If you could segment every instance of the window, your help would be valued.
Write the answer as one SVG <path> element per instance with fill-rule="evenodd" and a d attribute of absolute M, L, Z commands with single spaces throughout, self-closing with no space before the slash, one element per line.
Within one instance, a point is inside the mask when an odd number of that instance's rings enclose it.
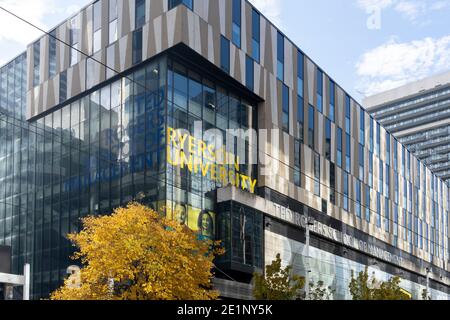
<path fill-rule="evenodd" d="M 365 149 L 364 151 L 364 146 L 360 144 L 359 147 L 359 178 L 362 180 L 364 180 L 364 155 Z"/>
<path fill-rule="evenodd" d="M 359 138 L 360 142 L 364 147 L 365 144 L 365 112 L 363 108 L 361 106 L 360 109 L 360 134 Z"/>
<path fill-rule="evenodd" d="M 389 233 L 390 231 L 390 208 L 388 199 L 385 199 L 385 209 L 384 222 L 385 232 Z"/>
<path fill-rule="evenodd" d="M 34 71 L 33 80 L 33 85 L 35 86 L 39 85 L 40 81 L 40 42 L 39 40 L 33 44 L 33 73 Z"/>
<path fill-rule="evenodd" d="M 169 10 L 170 10 L 175 7 L 179 5 L 179 4 L 183 4 L 189 8 L 189 9 L 193 10 L 193 0 L 169 0 Z"/>
<path fill-rule="evenodd" d="M 335 173 L 336 167 L 335 169 L 335 164 L 330 162 L 330 201 L 332 204 L 336 204 L 335 197 L 335 193 L 336 177 Z"/>
<path fill-rule="evenodd" d="M 403 240 L 406 241 L 407 239 L 407 225 L 408 227 L 407 218 L 407 213 L 405 209 L 403 209 Z"/>
<path fill-rule="evenodd" d="M 71 19 L 69 23 L 70 25 L 70 36 L 69 34 L 71 48 L 70 53 L 70 66 L 74 66 L 78 61 L 78 41 L 79 43 L 78 34 L 78 26 L 77 19 L 76 17 L 72 19 Z"/>
<path fill-rule="evenodd" d="M 394 201 L 397 205 L 399 201 L 399 178 L 398 174 L 394 173 Z M 425 204 L 425 201 L 424 202 Z"/>
<path fill-rule="evenodd" d="M 331 160 L 331 122 L 327 117 L 325 120 L 325 156 L 327 160 Z"/>
<path fill-rule="evenodd" d="M 366 186 L 366 198 L 365 209 L 366 215 L 365 213 L 365 218 L 368 223 L 370 223 L 371 219 L 370 204 L 371 201 L 370 188 L 369 186 Z"/>
<path fill-rule="evenodd" d="M 277 34 L 277 76 L 280 81 L 284 81 L 284 37 L 279 31 Z"/>
<path fill-rule="evenodd" d="M 315 195 L 320 197 L 320 156 L 318 153 L 314 153 L 314 193 Z"/>
<path fill-rule="evenodd" d="M 221 36 L 221 67 L 225 72 L 230 73 L 230 43 L 228 39 L 223 36 Z"/>
<path fill-rule="evenodd" d="M 110 0 L 109 3 L 109 44 L 111 44 L 116 41 L 118 40 L 118 11 L 117 0 Z"/>
<path fill-rule="evenodd" d="M 67 97 L 67 71 L 64 71 L 59 74 L 60 79 L 59 92 L 59 103 L 62 103 L 66 101 Z"/>
<path fill-rule="evenodd" d="M 384 172 L 384 165 L 382 161 L 380 159 L 379 164 L 379 171 L 378 188 L 378 192 L 382 194 L 383 194 L 384 180 L 383 182 Z"/>
<path fill-rule="evenodd" d="M 241 10 L 241 0 L 232 0 L 232 40 L 233 44 L 237 46 L 239 49 L 241 46 L 241 21 L 242 17 Z"/>
<path fill-rule="evenodd" d="M 391 140 L 390 135 L 387 131 L 386 134 L 386 143 L 385 141 L 386 148 L 386 164 L 389 165 L 390 165 L 391 159 Z"/>
<path fill-rule="evenodd" d="M 379 123 L 377 123 L 376 126 L 376 149 L 375 153 L 379 158 L 380 156 L 380 151 L 381 133 L 381 127 Z"/>
<path fill-rule="evenodd" d="M 376 221 L 377 228 L 381 228 L 381 198 L 380 193 L 377 193 L 377 223 Z"/>
<path fill-rule="evenodd" d="M 342 133 L 343 135 L 342 129 L 338 127 L 337 130 L 337 136 L 336 134 L 337 140 L 337 164 L 341 169 L 342 167 L 342 156 L 343 140 Z"/>
<path fill-rule="evenodd" d="M 282 88 L 282 124 L 283 130 L 289 133 L 289 88 L 285 85 L 283 83 Z"/>
<path fill-rule="evenodd" d="M 349 96 L 347 95 L 346 94 L 345 113 L 345 124 L 346 128 L 345 129 L 347 134 L 351 135 L 351 101 Z"/>
<path fill-rule="evenodd" d="M 102 32 L 101 28 L 102 20 L 102 10 L 101 1 L 98 1 L 93 4 L 93 51 L 94 53 L 100 50 L 101 48 L 102 42 L 101 38 Z"/>
<path fill-rule="evenodd" d="M 348 199 L 349 193 L 349 176 L 347 173 L 343 173 L 344 183 L 344 201 L 343 206 L 344 210 L 348 212 L 349 210 L 349 197 Z"/>
<path fill-rule="evenodd" d="M 303 98 L 304 96 L 304 56 L 302 52 L 298 51 L 298 55 L 297 76 L 297 94 L 298 96 Z"/>
<path fill-rule="evenodd" d="M 394 223 L 394 228 L 393 232 L 394 236 L 398 237 L 398 225 L 399 221 L 398 206 L 394 205 L 394 215 L 393 219 Z"/>
<path fill-rule="evenodd" d="M 373 154 L 374 148 L 374 122 L 373 118 L 370 118 L 370 126 L 369 131 L 370 129 L 369 136 L 370 139 L 369 144 L 370 142 L 369 148 L 370 152 L 372 152 Z"/>
<path fill-rule="evenodd" d="M 407 163 L 406 177 L 409 181 L 410 180 L 411 172 L 411 155 L 409 151 L 406 151 L 406 165 Z"/>
<path fill-rule="evenodd" d="M 391 174 L 389 165 L 386 165 L 385 183 L 385 197 L 390 198 L 390 174 Z"/>
<path fill-rule="evenodd" d="M 198 79 L 189 78 L 188 91 L 189 109 L 189 113 L 196 115 L 201 118 L 202 112 L 202 86 Z M 186 88 L 187 80 L 185 75 L 181 72 L 174 72 L 174 100 L 181 108 L 186 109 Z M 179 102 L 176 101 L 179 100 Z"/>
<path fill-rule="evenodd" d="M 323 113 L 323 72 L 319 69 L 317 69 L 317 106 L 318 112 Z"/>
<path fill-rule="evenodd" d="M 351 173 L 351 139 L 349 134 L 346 134 L 346 171 L 349 173 Z"/>
<path fill-rule="evenodd" d="M 146 15 L 145 0 L 135 0 L 135 29 L 139 29 L 145 25 L 146 19 Z"/>
<path fill-rule="evenodd" d="M 308 144 L 311 149 L 314 149 L 315 143 L 314 144 L 315 138 L 314 139 L 315 123 L 315 112 L 314 107 L 310 105 L 309 108 L 309 119 L 308 123 L 309 127 L 308 132 Z"/>
<path fill-rule="evenodd" d="M 49 78 L 53 78 L 56 74 L 56 68 L 57 70 L 56 61 L 56 50 L 57 46 L 56 41 L 57 43 L 56 36 L 56 30 L 54 30 L 50 32 L 49 39 Z"/>
<path fill-rule="evenodd" d="M 403 208 L 406 208 L 407 206 L 407 192 L 408 194 L 407 185 L 407 181 L 404 177 L 403 180 Z"/>
<path fill-rule="evenodd" d="M 260 61 L 260 16 L 258 12 L 254 9 L 252 9 L 252 55 L 253 59 L 259 63 Z"/>
<path fill-rule="evenodd" d="M 301 185 L 301 143 L 299 140 L 295 140 L 294 160 L 294 182 L 296 186 L 300 187 Z"/>
<path fill-rule="evenodd" d="M 175 109 L 179 109 L 188 110 L 188 100 L 189 102 L 189 108 L 191 112 L 194 110 L 200 110 L 200 117 L 202 108 L 201 106 L 203 98 L 202 95 L 202 84 L 196 81 L 189 79 L 189 86 L 188 84 L 188 80 L 185 69 L 174 66 L 173 71 L 173 101 Z"/>
<path fill-rule="evenodd" d="M 394 155 L 394 172 L 397 172 L 398 170 L 398 148 L 397 141 L 398 140 L 394 139 L 394 143 L 393 147 L 394 147 L 393 151 Z"/>
<path fill-rule="evenodd" d="M 133 57 L 132 55 L 133 60 L 133 62 L 132 60 L 133 65 L 140 63 L 142 60 L 142 43 L 143 39 L 142 34 L 142 29 L 138 29 L 138 30 L 133 31 Z"/>
<path fill-rule="evenodd" d="M 401 156 L 402 158 L 401 166 L 401 170 L 403 177 L 406 177 L 406 173 L 405 169 L 406 169 L 405 163 L 406 157 L 405 153 L 405 149 L 402 145 L 402 152 Z"/>
<path fill-rule="evenodd" d="M 248 56 L 246 56 L 246 85 L 249 89 L 253 91 L 254 89 L 254 62 L 252 58 Z"/>
<path fill-rule="evenodd" d="M 335 120 L 335 84 L 331 79 L 330 81 L 330 103 L 329 107 L 330 109 L 329 116 L 331 121 L 334 122 Z"/>
<path fill-rule="evenodd" d="M 297 125 L 298 135 L 297 135 L 302 143 L 304 142 L 304 102 L 302 97 L 298 96 L 297 105 Z"/>
<path fill-rule="evenodd" d="M 356 212 L 356 216 L 359 218 L 361 218 L 361 183 L 358 179 L 356 182 L 356 206 L 355 210 Z"/>
<path fill-rule="evenodd" d="M 374 163 L 373 157 L 373 153 L 369 151 L 369 160 L 368 158 L 369 165 L 369 186 L 372 187 L 373 187 L 373 161 Z"/>

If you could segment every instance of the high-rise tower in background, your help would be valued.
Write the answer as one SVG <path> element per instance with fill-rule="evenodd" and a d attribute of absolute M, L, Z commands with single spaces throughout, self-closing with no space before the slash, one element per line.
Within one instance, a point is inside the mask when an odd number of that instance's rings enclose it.
<path fill-rule="evenodd" d="M 363 104 L 369 113 L 389 131 L 434 173 L 449 185 L 450 181 L 450 72 L 448 72 L 405 85 L 401 87 L 366 98 Z"/>

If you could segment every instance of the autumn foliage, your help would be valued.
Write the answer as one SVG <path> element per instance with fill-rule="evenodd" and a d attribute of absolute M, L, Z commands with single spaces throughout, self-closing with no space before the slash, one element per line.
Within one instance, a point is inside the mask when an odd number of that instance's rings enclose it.
<path fill-rule="evenodd" d="M 254 295 L 256 300 L 301 300 L 302 294 L 300 290 L 304 288 L 305 282 L 305 278 L 292 274 L 292 266 L 287 266 L 282 268 L 281 254 L 277 254 L 276 259 L 271 264 L 266 266 L 266 274 L 260 274 L 258 273 L 254 274 Z"/>
<path fill-rule="evenodd" d="M 116 209 L 111 216 L 89 217 L 83 220 L 84 229 L 79 234 L 72 234 L 68 237 L 79 249 L 73 258 L 82 260 L 83 267 L 78 277 L 80 283 L 74 283 L 73 277 L 67 279 L 63 287 L 54 292 L 50 298 L 54 300 L 192 300 L 209 300 L 218 298 L 218 292 L 212 289 L 212 272 L 214 255 L 221 253 L 216 243 L 199 239 L 198 235 L 175 221 L 169 220 L 143 205 L 133 203 L 124 208 Z"/>
<path fill-rule="evenodd" d="M 353 270 L 352 273 L 352 278 L 349 287 L 353 300 L 409 300 L 412 298 L 403 292 L 400 286 L 401 280 L 399 276 L 395 276 L 384 282 L 380 282 L 374 277 L 370 278 L 368 272 L 367 266 L 364 271 L 361 271 L 355 278 Z"/>

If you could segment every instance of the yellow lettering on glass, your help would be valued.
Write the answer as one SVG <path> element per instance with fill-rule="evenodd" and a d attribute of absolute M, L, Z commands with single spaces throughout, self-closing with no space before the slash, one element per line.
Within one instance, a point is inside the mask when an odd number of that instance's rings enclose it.
<path fill-rule="evenodd" d="M 245 190 L 251 193 L 255 193 L 257 180 L 247 175 L 240 172 L 240 158 L 232 153 L 226 151 L 226 147 L 217 148 L 212 144 L 207 144 L 205 141 L 197 139 L 187 134 L 183 134 L 179 131 L 169 127 L 167 131 L 167 163 L 174 167 L 186 168 L 192 173 L 196 173 L 200 171 L 203 177 L 208 177 L 212 181 L 222 185 L 223 188 L 228 185 L 232 185 L 240 189 Z"/>

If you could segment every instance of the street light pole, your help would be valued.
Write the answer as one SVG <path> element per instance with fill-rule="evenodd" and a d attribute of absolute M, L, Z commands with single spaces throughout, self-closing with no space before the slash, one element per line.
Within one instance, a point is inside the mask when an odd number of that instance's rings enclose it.
<path fill-rule="evenodd" d="M 306 295 L 305 300 L 309 300 L 309 273 L 311 272 L 310 267 L 310 255 L 309 251 L 310 241 L 310 228 L 313 224 L 310 220 L 308 213 L 306 215 L 306 242 L 305 246 L 306 256 L 306 262 L 305 283 L 305 293 Z"/>
<path fill-rule="evenodd" d="M 30 264 L 26 263 L 24 267 L 24 276 L 23 295 L 23 300 L 30 300 L 30 293 L 31 275 L 31 268 Z"/>

